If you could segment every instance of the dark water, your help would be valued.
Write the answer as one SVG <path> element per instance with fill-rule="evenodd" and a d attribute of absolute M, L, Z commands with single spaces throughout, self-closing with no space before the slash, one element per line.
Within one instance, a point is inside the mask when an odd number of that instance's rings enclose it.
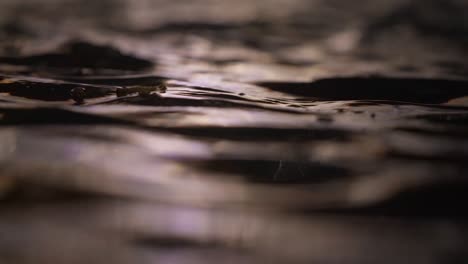
<path fill-rule="evenodd" d="M 346 1 L 99 1 L 27 1 L 1 1 L 0 10 L 0 263 L 465 263 L 468 257 L 466 211 L 468 162 L 468 64 L 465 59 L 468 24 L 460 15 L 468 8 L 462 1 L 364 1 L 359 7 Z"/>

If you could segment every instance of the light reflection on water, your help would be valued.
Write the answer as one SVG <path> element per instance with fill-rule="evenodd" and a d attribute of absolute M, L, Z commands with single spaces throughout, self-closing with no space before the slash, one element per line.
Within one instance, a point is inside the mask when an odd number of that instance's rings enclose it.
<path fill-rule="evenodd" d="M 221 1 L 128 1 L 121 7 L 111 0 L 84 4 L 78 0 L 63 2 L 50 0 L 49 5 L 32 16 L 27 12 L 7 12 L 14 2 L 0 1 L 0 22 L 27 17 L 18 28 L 0 29 L 0 39 L 15 40 L 0 45 L 0 263 L 404 263 L 449 263 L 467 258 L 465 217 L 467 141 L 466 77 L 463 70 L 466 63 L 456 44 L 441 37 L 444 27 L 436 27 L 423 16 L 405 22 L 407 27 L 402 29 L 384 19 L 407 5 L 406 1 L 380 1 L 374 5 L 341 3 L 345 8 L 332 8 L 321 1 Z M 158 86 L 162 80 L 167 81 L 167 92 L 135 93 L 118 97 L 116 90 Z M 421 27 L 441 30 L 437 36 L 421 37 Z M 61 9 L 70 22 L 53 25 L 57 19 L 64 21 L 56 11 Z M 408 14 L 417 14 L 421 6 L 410 4 Z M 96 15 L 97 7 L 106 9 L 106 16 Z M 34 0 L 23 7 L 37 5 Z"/>

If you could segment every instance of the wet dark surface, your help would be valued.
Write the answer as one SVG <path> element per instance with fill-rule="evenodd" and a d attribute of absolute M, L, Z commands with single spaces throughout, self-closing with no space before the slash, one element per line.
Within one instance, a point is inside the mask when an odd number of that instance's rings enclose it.
<path fill-rule="evenodd" d="M 320 100 L 380 100 L 406 102 L 415 103 L 440 104 L 459 97 L 468 96 L 468 82 L 464 81 L 458 81 L 431 79 L 393 78 L 385 78 L 370 77 L 366 78 L 343 78 L 323 79 L 310 83 L 259 83 L 259 85 L 275 90 L 295 95 L 309 97 Z"/>
<path fill-rule="evenodd" d="M 464 1 L 366 1 L 358 5 L 344 1 L 263 0 L 255 1 L 136 1 L 28 0 L 20 4 L 15 1 L 0 1 L 0 263 L 415 263 L 464 263 L 468 260 L 466 209 L 468 165 L 468 88 L 466 50 L 468 23 L 461 16 L 468 8 Z"/>

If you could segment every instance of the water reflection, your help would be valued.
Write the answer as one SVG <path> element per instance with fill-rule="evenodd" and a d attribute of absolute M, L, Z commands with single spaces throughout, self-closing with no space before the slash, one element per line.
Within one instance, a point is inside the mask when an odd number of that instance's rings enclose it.
<path fill-rule="evenodd" d="M 13 40 L 0 46 L 0 262 L 13 263 L 363 263 L 434 263 L 461 262 L 467 257 L 465 212 L 467 161 L 466 90 L 464 54 L 443 27 L 432 24 L 423 16 L 412 16 L 422 9 L 416 2 L 382 0 L 372 5 L 277 0 L 247 1 L 108 1 L 84 4 L 78 0 L 63 2 L 49 0 L 47 7 L 30 14 L 39 1 L 28 1 L 21 7 L 11 1 L 0 2 L 0 15 L 0 39 Z M 391 18 L 404 16 L 402 28 Z M 449 32 L 465 32 L 463 25 Z M 168 91 L 157 88 L 165 81 Z M 449 0 L 446 9 L 458 4 Z M 423 34 L 427 29 L 438 34 Z M 20 17 L 21 23 L 10 23 Z"/>

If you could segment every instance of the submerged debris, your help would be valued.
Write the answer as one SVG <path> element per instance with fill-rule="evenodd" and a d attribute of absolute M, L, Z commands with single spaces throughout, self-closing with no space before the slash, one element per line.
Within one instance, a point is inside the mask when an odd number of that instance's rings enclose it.
<path fill-rule="evenodd" d="M 129 86 L 119 89 L 116 90 L 116 95 L 119 97 L 127 96 L 133 94 L 137 93 L 140 96 L 145 96 L 149 95 L 154 92 L 161 93 L 165 93 L 167 89 L 166 82 L 164 81 L 160 81 L 160 82 L 153 85 L 143 85 Z"/>
<path fill-rule="evenodd" d="M 70 93 L 73 100 L 77 102 L 76 103 L 80 104 L 84 103 L 84 99 L 86 98 L 86 89 L 83 87 L 76 87 L 72 89 Z"/>

